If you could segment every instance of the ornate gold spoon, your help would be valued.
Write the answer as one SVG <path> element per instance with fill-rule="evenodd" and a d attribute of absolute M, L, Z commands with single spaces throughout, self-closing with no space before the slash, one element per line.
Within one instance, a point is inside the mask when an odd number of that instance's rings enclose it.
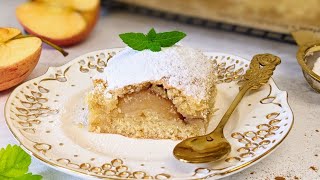
<path fill-rule="evenodd" d="M 248 90 L 257 90 L 263 85 L 268 82 L 274 71 L 277 65 L 281 63 L 280 58 L 270 54 L 260 54 L 254 56 L 250 64 L 249 68 L 244 76 L 244 80 L 239 92 L 226 112 L 222 118 L 216 129 L 210 133 L 206 135 L 189 138 L 183 141 L 176 145 L 173 151 L 174 156 L 178 159 L 185 162 L 196 163 L 202 163 L 216 161 L 220 160 L 226 157 L 231 151 L 231 145 L 224 136 L 223 130 L 227 122 L 235 109 Z"/>

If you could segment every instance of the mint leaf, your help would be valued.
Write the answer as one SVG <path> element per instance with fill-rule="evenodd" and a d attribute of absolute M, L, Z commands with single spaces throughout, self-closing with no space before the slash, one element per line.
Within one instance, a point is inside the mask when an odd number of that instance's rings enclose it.
<path fill-rule="evenodd" d="M 185 37 L 186 35 L 185 33 L 177 31 L 170 31 L 172 32 L 168 32 L 158 33 L 155 38 L 154 41 L 159 43 L 161 46 L 162 47 L 169 47 L 173 45 Z"/>
<path fill-rule="evenodd" d="M 157 34 L 155 30 L 154 29 L 153 27 L 149 32 L 148 31 L 147 37 L 149 41 L 153 41 L 155 38 Z"/>
<path fill-rule="evenodd" d="M 172 46 L 179 41 L 185 37 L 186 35 L 185 33 L 178 31 L 164 32 L 160 33 L 156 33 L 155 29 L 153 28 L 149 30 L 149 31 L 146 35 L 142 33 L 132 33 L 134 32 L 121 34 L 119 35 L 123 42 L 125 43 L 130 47 L 135 50 L 141 51 L 146 49 L 150 49 L 151 51 L 156 52 L 161 51 L 161 47 L 168 47 Z"/>
<path fill-rule="evenodd" d="M 30 165 L 31 161 L 31 157 L 19 147 L 20 146 L 14 145 L 15 146 L 8 145 L 5 150 L 3 147 L 0 151 L 0 179 L 13 178 L 21 176 L 27 173 L 29 165 Z"/>
<path fill-rule="evenodd" d="M 161 51 L 161 47 L 159 43 L 155 42 L 149 42 L 148 46 L 148 50 L 149 49 L 154 52 L 156 52 Z"/>
<path fill-rule="evenodd" d="M 16 180 L 41 180 L 42 178 L 42 176 L 38 175 L 34 175 L 31 173 L 27 173 L 29 174 L 25 174 L 19 177 L 13 179 Z"/>
<path fill-rule="evenodd" d="M 130 47 L 133 49 L 140 51 L 146 49 L 147 49 L 148 43 L 149 41 L 147 37 L 142 33 L 124 33 L 119 35 L 120 37 L 123 41 L 125 43 Z"/>

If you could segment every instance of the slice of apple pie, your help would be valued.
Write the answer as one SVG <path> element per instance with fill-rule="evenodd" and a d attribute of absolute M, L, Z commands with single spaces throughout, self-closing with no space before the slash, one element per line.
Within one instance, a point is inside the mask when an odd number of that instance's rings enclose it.
<path fill-rule="evenodd" d="M 149 50 L 137 51 L 130 48 L 126 48 L 110 59 L 102 77 L 94 79 L 94 89 L 88 94 L 89 114 L 89 131 L 100 133 L 107 133 L 120 134 L 128 137 L 141 138 L 164 139 L 171 139 L 175 140 L 204 134 L 208 125 L 209 119 L 213 112 L 216 93 L 216 88 L 214 82 L 213 63 L 201 52 L 191 48 L 180 46 L 164 48 L 159 52 L 153 52 Z"/>

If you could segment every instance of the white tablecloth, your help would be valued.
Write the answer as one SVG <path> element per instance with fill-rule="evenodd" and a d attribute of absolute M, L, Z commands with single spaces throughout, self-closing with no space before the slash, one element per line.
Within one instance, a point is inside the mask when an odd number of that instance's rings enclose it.
<path fill-rule="evenodd" d="M 254 54 L 261 53 L 271 53 L 279 56 L 282 60 L 282 64 L 275 72 L 274 79 L 281 89 L 289 92 L 289 102 L 294 112 L 295 118 L 295 124 L 290 134 L 280 147 L 273 153 L 262 161 L 250 168 L 225 179 L 235 180 L 242 179 L 273 179 L 276 177 L 284 177 L 288 179 L 298 178 L 307 180 L 320 179 L 320 170 L 316 172 L 310 169 L 311 165 L 320 168 L 320 132 L 315 131 L 320 129 L 320 95 L 311 90 L 304 79 L 295 57 L 297 46 L 293 45 L 280 43 L 268 40 L 264 40 L 231 33 L 185 25 L 158 19 L 125 13 L 118 12 L 106 15 L 101 17 L 95 29 L 88 39 L 83 43 L 66 49 L 70 54 L 65 58 L 56 51 L 50 48 L 44 47 L 39 63 L 28 79 L 31 79 L 43 74 L 51 66 L 60 66 L 78 56 L 91 51 L 108 48 L 124 46 L 117 34 L 130 31 L 137 32 L 147 32 L 152 26 L 159 31 L 178 29 L 187 33 L 187 37 L 181 42 L 185 45 L 201 49 L 205 51 L 212 51 L 225 52 L 241 56 L 250 59 Z M 0 0 L 0 26 L 7 27 L 16 27 L 21 28 L 15 17 L 15 7 L 23 1 L 18 0 L 12 1 L 4 0 Z M 11 134 L 5 123 L 3 111 L 5 102 L 12 89 L 0 93 L 0 148 L 17 142 Z M 46 179 L 50 179 L 54 180 L 61 179 L 80 179 L 51 169 L 34 158 L 29 171 L 40 174 Z"/>

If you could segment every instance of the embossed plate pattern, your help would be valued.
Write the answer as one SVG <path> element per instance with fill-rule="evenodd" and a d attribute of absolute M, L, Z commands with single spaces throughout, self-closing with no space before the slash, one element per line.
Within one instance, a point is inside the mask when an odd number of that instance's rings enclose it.
<path fill-rule="evenodd" d="M 242 170 L 257 162 L 272 152 L 287 136 L 293 124 L 293 115 L 287 101 L 287 93 L 278 89 L 273 80 L 259 90 L 246 96 L 233 114 L 225 128 L 225 134 L 228 140 L 232 145 L 232 151 L 226 159 L 217 163 L 191 164 L 180 162 L 173 157 L 172 149 L 179 141 L 165 140 L 152 140 L 134 139 L 112 134 L 98 134 L 87 132 L 86 127 L 87 108 L 85 104 L 86 93 L 92 88 L 92 77 L 102 72 L 107 65 L 107 61 L 122 49 L 107 49 L 86 54 L 60 67 L 50 68 L 46 74 L 25 83 L 16 88 L 8 99 L 5 109 L 5 115 L 8 126 L 16 138 L 29 153 L 52 167 L 64 172 L 88 178 L 129 179 L 145 178 L 164 179 L 193 179 L 206 178 L 217 179 Z M 219 53 L 205 53 L 214 63 L 218 92 L 216 106 L 218 110 L 210 122 L 208 130 L 212 131 L 238 91 L 239 86 L 237 82 L 241 79 L 247 68 L 249 61 L 236 56 Z"/>

